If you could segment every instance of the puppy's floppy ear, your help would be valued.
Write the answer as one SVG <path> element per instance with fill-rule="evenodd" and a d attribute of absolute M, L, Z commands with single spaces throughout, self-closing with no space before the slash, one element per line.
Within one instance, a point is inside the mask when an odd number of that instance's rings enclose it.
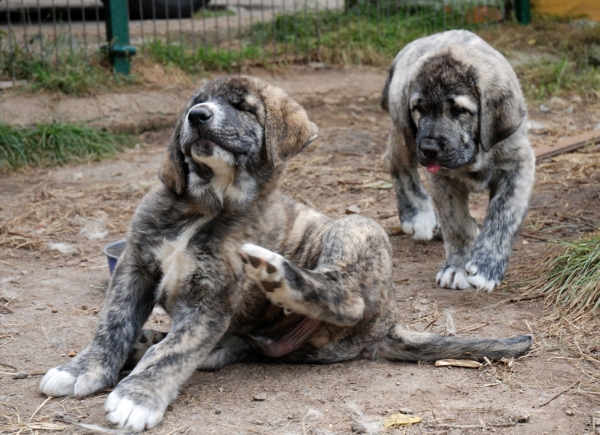
<path fill-rule="evenodd" d="M 380 103 L 381 107 L 384 111 L 389 113 L 389 97 L 390 85 L 394 74 L 395 66 L 394 62 L 391 67 L 386 81 L 383 89 L 381 98 Z"/>
<path fill-rule="evenodd" d="M 480 99 L 480 109 L 479 122 L 480 138 L 482 149 L 486 152 L 490 150 L 492 146 L 506 139 L 518 130 L 521 125 L 526 114 L 526 107 L 524 99 L 520 91 L 519 85 L 515 76 L 514 80 L 509 80 L 509 86 L 478 86 L 478 90 Z"/>
<path fill-rule="evenodd" d="M 412 114 L 410 108 L 410 100 L 409 91 L 411 83 L 410 76 L 411 71 L 396 70 L 397 61 L 400 57 L 399 55 L 392 65 L 382 92 L 380 103 L 383 110 L 389 113 L 393 120 L 395 125 L 404 127 L 402 132 L 406 135 L 410 136 L 414 139 L 417 133 L 417 127 L 412 118 Z M 392 88 L 391 84 L 394 78 L 396 78 L 394 87 Z M 394 110 L 390 110 L 390 105 L 394 106 Z"/>
<path fill-rule="evenodd" d="M 309 120 L 308 116 L 302 106 L 290 97 L 282 90 L 274 86 L 263 83 L 257 83 L 258 92 L 263 104 L 265 113 L 264 124 L 265 140 L 269 162 L 274 166 L 278 166 L 286 160 L 298 153 L 318 137 L 318 127 Z"/>
<path fill-rule="evenodd" d="M 184 160 L 185 158 L 180 146 L 180 139 L 182 123 L 182 119 L 180 118 L 176 125 L 175 130 L 167 146 L 163 163 L 159 171 L 159 179 L 170 189 L 179 195 L 182 194 L 186 186 L 186 173 Z"/>

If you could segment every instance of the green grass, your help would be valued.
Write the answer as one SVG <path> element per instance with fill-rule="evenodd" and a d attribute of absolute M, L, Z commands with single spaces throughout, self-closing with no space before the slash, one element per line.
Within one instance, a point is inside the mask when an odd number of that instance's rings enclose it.
<path fill-rule="evenodd" d="M 221 70 L 230 71 L 235 69 L 245 60 L 250 59 L 257 60 L 263 57 L 260 47 L 253 45 L 245 47 L 240 50 L 230 50 L 200 47 L 195 52 L 187 47 L 177 43 L 168 44 L 160 40 L 155 40 L 145 46 L 145 53 L 151 61 L 168 66 L 175 66 L 189 74 L 196 74 L 213 70 Z"/>
<path fill-rule="evenodd" d="M 398 6 L 398 3 L 362 3 L 349 10 L 343 11 L 334 11 L 328 10 L 316 12 L 299 11 L 292 15 L 278 15 L 273 23 L 260 23 L 255 25 L 251 33 L 255 39 L 265 43 L 267 47 L 278 44 L 277 51 L 290 53 L 308 60 L 316 60 L 330 63 L 388 65 L 401 48 L 413 40 L 429 34 L 454 28 L 465 28 L 476 29 L 476 25 L 469 23 L 464 10 L 448 10 L 445 14 L 441 8 L 431 7 Z"/>
<path fill-rule="evenodd" d="M 594 96 L 593 94 L 600 91 L 600 70 L 596 67 L 571 59 L 565 55 L 562 61 L 556 62 L 544 61 L 539 64 L 518 68 L 518 71 L 524 92 L 530 99 L 537 100 L 544 100 L 555 96 L 559 96 L 567 94 L 578 94 L 582 96 Z"/>
<path fill-rule="evenodd" d="M 38 54 L 27 53 L 16 45 L 12 54 L 5 50 L 0 50 L 0 78 L 4 80 L 14 79 L 19 80 L 26 80 L 30 83 L 25 88 L 32 91 L 41 90 L 79 96 L 89 95 L 108 90 L 117 88 L 126 84 L 136 83 L 136 79 L 133 75 L 128 77 L 112 74 L 106 56 L 100 53 L 89 55 L 80 52 L 66 53 L 61 53 L 58 58 L 51 52 L 47 53 L 45 58 L 41 59 Z M 2 38 L 0 34 L 0 44 Z"/>
<path fill-rule="evenodd" d="M 577 25 L 567 20 L 561 20 L 551 17 L 534 16 L 531 26 L 507 26 L 498 29 L 496 38 L 502 41 L 500 49 L 506 52 L 517 51 L 534 54 L 538 60 L 515 68 L 523 89 L 528 99 L 541 101 L 556 96 L 576 94 L 584 98 L 597 99 L 600 95 L 600 26 L 591 26 Z"/>
<path fill-rule="evenodd" d="M 597 233 L 575 242 L 559 242 L 563 251 L 549 260 L 545 260 L 541 266 L 542 272 L 535 281 L 527 286 L 529 292 L 545 295 L 547 302 L 553 305 L 561 312 L 561 317 L 573 321 L 578 321 L 584 319 L 596 318 L 600 312 L 600 234 Z"/>
<path fill-rule="evenodd" d="M 263 62 L 270 60 L 280 63 L 291 61 L 313 60 L 336 64 L 354 64 L 387 65 L 404 45 L 421 36 L 453 28 L 467 28 L 474 29 L 479 27 L 471 23 L 464 9 L 444 11 L 438 7 L 399 6 L 394 2 L 376 4 L 360 3 L 349 10 L 341 11 L 324 10 L 320 11 L 299 10 L 292 14 L 280 14 L 271 22 L 257 23 L 235 40 L 232 49 L 228 46 L 192 49 L 187 42 L 166 43 L 159 40 L 148 43 L 143 51 L 151 61 L 170 66 L 175 66 L 190 74 L 213 70 L 234 70 L 248 61 Z"/>
<path fill-rule="evenodd" d="M 233 16 L 237 14 L 231 9 L 210 9 L 202 8 L 194 14 L 194 19 L 208 18 L 212 18 L 226 16 Z"/>
<path fill-rule="evenodd" d="M 33 127 L 18 127 L 0 123 L 0 170 L 15 169 L 26 165 L 35 166 L 50 166 L 75 161 L 79 162 L 97 160 L 103 157 L 112 155 L 127 146 L 131 146 L 133 141 L 130 136 L 105 132 L 98 129 L 77 125 L 56 123 L 46 124 L 38 124 Z"/>

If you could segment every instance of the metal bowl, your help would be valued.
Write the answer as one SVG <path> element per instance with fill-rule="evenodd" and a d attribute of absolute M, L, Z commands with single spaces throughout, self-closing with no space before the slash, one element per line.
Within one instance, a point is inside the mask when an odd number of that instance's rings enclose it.
<path fill-rule="evenodd" d="M 126 240 L 120 240 L 111 243 L 105 246 L 102 251 L 106 256 L 108 260 L 109 270 L 111 277 L 113 273 L 119 257 L 125 249 L 126 244 Z"/>

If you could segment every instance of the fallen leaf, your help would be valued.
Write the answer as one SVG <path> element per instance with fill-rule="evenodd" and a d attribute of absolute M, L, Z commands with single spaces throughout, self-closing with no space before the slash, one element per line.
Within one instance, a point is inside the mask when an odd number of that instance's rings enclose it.
<path fill-rule="evenodd" d="M 393 426 L 398 426 L 414 424 L 418 423 L 422 421 L 421 417 L 414 415 L 410 415 L 399 413 L 392 415 L 384 420 L 384 426 L 386 429 Z"/>

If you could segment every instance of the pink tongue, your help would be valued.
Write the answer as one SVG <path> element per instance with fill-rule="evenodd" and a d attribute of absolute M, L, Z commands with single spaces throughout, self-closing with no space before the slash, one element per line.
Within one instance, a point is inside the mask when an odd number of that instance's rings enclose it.
<path fill-rule="evenodd" d="M 441 168 L 441 166 L 437 164 L 430 164 L 426 166 L 427 171 L 431 173 L 437 173 Z"/>

